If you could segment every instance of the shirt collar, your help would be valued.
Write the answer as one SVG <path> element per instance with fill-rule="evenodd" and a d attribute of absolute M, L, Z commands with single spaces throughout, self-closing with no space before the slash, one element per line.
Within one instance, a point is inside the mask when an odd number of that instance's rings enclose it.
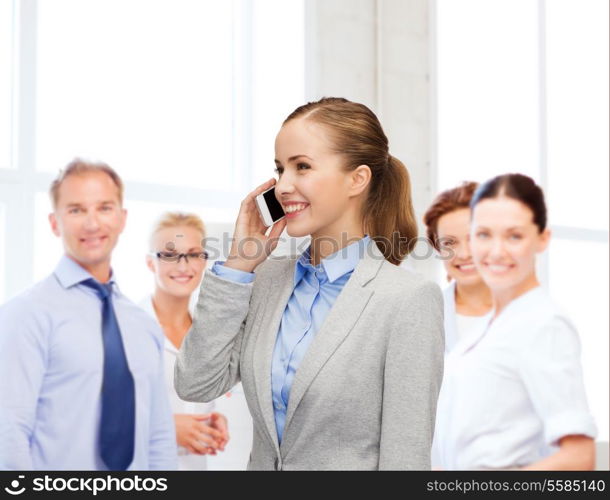
<path fill-rule="evenodd" d="M 297 261 L 295 268 L 294 284 L 296 287 L 307 271 L 314 272 L 317 270 L 323 270 L 327 277 L 329 282 L 332 283 L 346 274 L 353 271 L 366 250 L 370 239 L 369 235 L 365 235 L 364 238 L 352 243 L 323 259 L 318 266 L 313 266 L 310 261 L 310 247 L 303 253 Z"/>
<path fill-rule="evenodd" d="M 61 258 L 54 272 L 55 275 L 63 287 L 67 289 L 87 279 L 95 279 L 92 275 L 75 261 L 66 255 L 64 254 Z M 114 273 L 111 269 L 111 275 L 108 283 L 113 283 L 113 290 L 119 291 L 114 278 Z"/>

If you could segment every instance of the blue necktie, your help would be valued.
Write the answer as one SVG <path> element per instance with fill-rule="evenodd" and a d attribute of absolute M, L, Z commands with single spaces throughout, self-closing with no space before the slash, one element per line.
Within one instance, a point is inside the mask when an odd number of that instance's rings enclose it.
<path fill-rule="evenodd" d="M 112 285 L 100 283 L 93 279 L 86 279 L 82 284 L 94 289 L 102 300 L 102 334 L 104 350 L 102 397 L 102 408 L 99 440 L 101 456 L 109 470 L 126 470 L 133 460 L 135 427 L 135 391 L 133 377 L 129 369 L 119 327 L 112 303 Z"/>

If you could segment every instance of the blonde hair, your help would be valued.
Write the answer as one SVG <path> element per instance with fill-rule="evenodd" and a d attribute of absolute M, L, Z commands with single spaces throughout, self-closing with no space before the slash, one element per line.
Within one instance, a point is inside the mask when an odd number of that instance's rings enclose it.
<path fill-rule="evenodd" d="M 190 227 L 200 232 L 202 236 L 202 247 L 203 245 L 203 240 L 206 236 L 206 231 L 205 226 L 201 218 L 197 215 L 193 213 L 175 212 L 164 212 L 157 220 L 154 224 L 150 235 L 149 244 L 152 250 L 152 244 L 154 236 L 160 231 L 167 228 L 182 226 Z"/>
<path fill-rule="evenodd" d="M 351 102 L 346 99 L 329 97 L 300 106 L 287 117 L 284 124 L 294 119 L 303 118 L 327 127 L 336 153 L 343 155 L 346 160 L 345 170 L 354 170 L 360 165 L 367 165 L 371 170 L 372 176 L 369 191 L 363 209 L 363 220 L 366 229 L 388 261 L 397 265 L 413 250 L 417 240 L 417 224 L 412 203 L 410 178 L 407 169 L 403 163 L 389 153 L 388 140 L 376 115 L 363 104 Z"/>
<path fill-rule="evenodd" d="M 79 158 L 74 158 L 65 168 L 60 171 L 58 175 L 51 184 L 49 192 L 53 207 L 56 208 L 59 196 L 59 190 L 61 185 L 66 178 L 72 175 L 81 175 L 89 173 L 98 172 L 107 174 L 115 184 L 118 190 L 119 199 L 121 206 L 123 202 L 124 185 L 120 177 L 115 170 L 105 163 L 101 162 L 92 162 Z"/>

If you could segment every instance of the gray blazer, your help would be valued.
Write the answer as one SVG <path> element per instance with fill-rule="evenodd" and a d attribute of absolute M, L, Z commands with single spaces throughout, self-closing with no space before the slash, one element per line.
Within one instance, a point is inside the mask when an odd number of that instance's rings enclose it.
<path fill-rule="evenodd" d="M 429 469 L 437 400 L 443 373 L 443 299 L 438 286 L 386 261 L 372 241 L 312 342 L 295 376 L 291 390 L 282 442 L 278 443 L 272 403 L 271 374 L 272 355 L 283 312 L 293 290 L 295 258 L 270 258 L 258 267 L 254 284 L 233 283 L 207 271 L 204 277 L 192 327 L 184 341 L 175 366 L 175 387 L 179 396 L 188 401 L 211 401 L 229 390 L 241 380 L 253 422 L 253 443 L 248 468 L 268 470 L 333 470 Z"/>

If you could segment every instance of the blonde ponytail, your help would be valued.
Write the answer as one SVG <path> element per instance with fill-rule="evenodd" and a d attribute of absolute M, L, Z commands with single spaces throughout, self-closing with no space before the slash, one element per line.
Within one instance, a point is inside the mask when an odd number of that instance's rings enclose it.
<path fill-rule="evenodd" d="M 389 262 L 398 265 L 408 253 L 412 251 L 415 245 L 417 236 L 417 224 L 412 203 L 410 179 L 407 169 L 402 162 L 389 154 L 386 168 L 381 171 L 373 180 L 365 206 L 365 226 L 369 235 L 375 240 L 379 248 Z"/>

